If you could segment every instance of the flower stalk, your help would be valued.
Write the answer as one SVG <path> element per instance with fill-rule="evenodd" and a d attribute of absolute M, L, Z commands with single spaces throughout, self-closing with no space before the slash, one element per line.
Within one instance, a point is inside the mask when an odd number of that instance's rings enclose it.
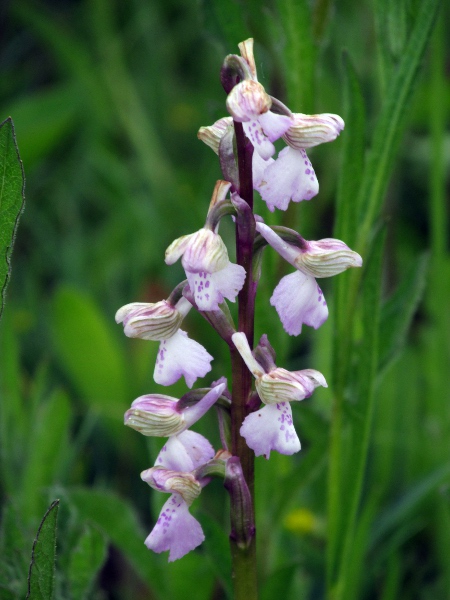
<path fill-rule="evenodd" d="M 253 214 L 253 192 L 252 165 L 253 147 L 246 137 L 241 123 L 234 122 L 238 162 L 239 182 L 239 190 L 235 190 L 247 206 L 241 206 L 236 218 L 236 252 L 237 264 L 242 266 L 248 275 L 238 297 L 238 329 L 246 334 L 250 347 L 253 347 L 256 285 L 253 280 L 252 258 L 255 233 L 255 222 Z M 236 347 L 230 350 L 233 374 L 231 416 L 232 446 L 232 454 L 239 458 L 242 471 L 250 496 L 250 508 L 254 513 L 254 453 L 247 445 L 240 433 L 240 427 L 250 411 L 248 402 L 252 391 L 252 376 Z M 256 541 L 254 531 L 245 547 L 232 535 L 230 536 L 233 576 L 233 587 L 236 600 L 251 600 L 257 598 L 256 566 Z M 238 495 L 230 495 L 230 514 L 242 513 Z"/>

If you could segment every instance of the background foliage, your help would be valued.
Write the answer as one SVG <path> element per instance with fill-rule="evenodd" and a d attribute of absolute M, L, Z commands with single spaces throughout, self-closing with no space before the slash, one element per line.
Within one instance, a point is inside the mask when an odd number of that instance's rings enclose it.
<path fill-rule="evenodd" d="M 217 481 L 206 488 L 195 508 L 208 537 L 200 549 L 173 564 L 145 549 L 143 542 L 163 501 L 140 480 L 139 473 L 153 464 L 159 444 L 122 427 L 122 414 L 136 396 L 158 390 L 151 377 L 157 345 L 125 338 L 113 321 L 116 309 L 129 301 L 155 301 L 167 296 L 181 278 L 181 268 L 164 266 L 163 251 L 174 238 L 201 227 L 213 186 L 220 173 L 216 157 L 196 139 L 197 129 L 224 115 L 224 95 L 218 79 L 223 56 L 236 51 L 239 40 L 255 37 L 258 72 L 267 89 L 299 113 L 334 112 L 345 116 L 346 128 L 338 141 L 310 152 L 321 186 L 319 197 L 280 216 L 308 239 L 339 236 L 364 256 L 364 269 L 323 282 L 331 317 L 321 329 L 288 339 L 267 301 L 283 267 L 266 251 L 257 315 L 257 335 L 267 332 L 278 354 L 278 363 L 290 369 L 315 368 L 323 372 L 331 385 L 293 409 L 303 448 L 296 457 L 257 458 L 257 512 L 261 598 L 450 599 L 450 464 L 449 459 L 450 269 L 447 215 L 449 136 L 445 129 L 450 101 L 445 13 L 435 0 L 363 1 L 250 0 L 144 1 L 93 0 L 54 2 L 16 0 L 3 7 L 2 74 L 0 81 L 0 122 L 12 115 L 27 177 L 27 203 L 15 241 L 12 275 L 0 328 L 1 526 L 0 597 L 25 598 L 32 547 L 41 519 L 54 498 L 59 498 L 56 579 L 46 580 L 57 599 L 136 599 L 227 598 L 230 594 L 226 496 Z M 228 355 L 198 316 L 189 316 L 190 333 L 215 355 L 213 378 L 229 372 Z M 212 417 L 199 423 L 198 431 L 218 431 Z M 186 390 L 180 382 L 167 392 L 175 397 Z M 278 224 L 258 200 L 257 211 Z M 51 521 L 41 527 L 51 539 Z M 233 247 L 231 227 L 223 233 Z"/>

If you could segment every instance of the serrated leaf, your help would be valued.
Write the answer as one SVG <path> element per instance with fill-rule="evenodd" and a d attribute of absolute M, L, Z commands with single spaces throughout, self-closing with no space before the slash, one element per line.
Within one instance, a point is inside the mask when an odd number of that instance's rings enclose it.
<path fill-rule="evenodd" d="M 53 332 L 56 345 L 58 359 L 84 401 L 104 414 L 120 420 L 127 403 L 125 364 L 120 347 L 111 331 L 114 323 L 112 314 L 110 326 L 91 298 L 75 288 L 63 287 L 56 292 L 53 304 Z"/>
<path fill-rule="evenodd" d="M 54 586 L 54 577 L 56 553 L 56 535 L 57 519 L 59 500 L 55 500 L 46 512 L 40 525 L 33 546 L 28 579 L 28 592 L 26 598 L 30 600 L 51 600 L 53 596 Z"/>
<path fill-rule="evenodd" d="M 413 264 L 392 296 L 383 306 L 380 324 L 380 372 L 385 371 L 395 359 L 405 345 L 411 322 L 423 295 L 428 269 L 428 254 L 422 254 Z"/>
<path fill-rule="evenodd" d="M 107 556 L 107 544 L 104 534 L 98 529 L 87 524 L 81 534 L 76 545 L 71 554 L 68 572 L 68 584 L 72 600 L 83 600 L 87 598 L 94 582 L 96 576 L 104 563 Z"/>
<path fill-rule="evenodd" d="M 20 216 L 24 207 L 24 187 L 25 181 L 22 163 L 19 154 L 15 137 L 13 121 L 9 116 L 0 126 L 0 318 L 3 311 L 6 289 L 9 280 L 11 269 L 11 254 Z"/>

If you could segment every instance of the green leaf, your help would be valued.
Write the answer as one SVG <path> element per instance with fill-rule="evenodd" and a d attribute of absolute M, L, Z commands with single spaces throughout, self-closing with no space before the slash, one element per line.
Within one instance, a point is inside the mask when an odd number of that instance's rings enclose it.
<path fill-rule="evenodd" d="M 78 488 L 71 491 L 69 497 L 71 502 L 76 508 L 80 516 L 94 524 L 101 529 L 121 552 L 148 586 L 152 597 L 156 599 L 161 599 L 165 598 L 164 574 L 161 569 L 161 557 L 156 556 L 145 547 L 144 542 L 146 535 L 139 523 L 135 512 L 129 503 L 111 492 Z"/>
<path fill-rule="evenodd" d="M 53 304 L 53 331 L 58 357 L 64 369 L 84 401 L 104 414 L 120 420 L 127 403 L 125 363 L 120 348 L 111 330 L 114 325 L 113 314 L 110 326 L 90 297 L 75 288 L 63 287 L 56 292 Z"/>
<path fill-rule="evenodd" d="M 233 596 L 232 582 L 231 575 L 232 571 L 229 541 L 228 537 L 219 523 L 210 516 L 202 512 L 201 517 L 201 521 L 205 536 L 205 540 L 203 545 L 212 570 L 224 589 L 228 598 L 232 600 Z"/>
<path fill-rule="evenodd" d="M 66 394 L 60 390 L 56 390 L 46 402 L 40 405 L 30 425 L 32 429 L 28 432 L 29 450 L 26 456 L 26 461 L 23 465 L 22 481 L 20 491 L 22 516 L 25 520 L 42 510 L 41 505 L 45 498 L 41 493 L 43 489 L 56 481 L 60 472 L 60 468 L 70 448 L 69 441 L 69 430 L 71 423 L 71 408 L 69 400 Z"/>
<path fill-rule="evenodd" d="M 49 88 L 34 94 L 28 94 L 23 98 L 13 103 L 7 113 L 14 114 L 15 126 L 22 148 L 21 157 L 29 172 L 31 165 L 49 154 L 58 143 L 75 127 L 78 117 L 83 109 L 82 96 L 80 92 L 80 86 L 71 82 Z"/>
<path fill-rule="evenodd" d="M 7 284 L 9 280 L 11 269 L 11 255 L 20 216 L 24 207 L 24 189 L 25 181 L 22 162 L 21 162 L 16 141 L 13 122 L 9 116 L 0 126 L 0 291 L 0 318 L 3 311 Z"/>
<path fill-rule="evenodd" d="M 45 514 L 39 527 L 37 533 L 33 546 L 28 579 L 28 592 L 26 598 L 32 600 L 51 600 L 53 596 L 55 563 L 56 553 L 56 537 L 57 517 L 59 504 L 59 500 L 55 500 L 50 506 Z"/>
<path fill-rule="evenodd" d="M 384 511 L 377 520 L 374 525 L 371 540 L 370 549 L 373 549 L 382 538 L 410 516 L 413 512 L 428 495 L 440 485 L 450 479 L 450 463 L 445 463 L 432 471 L 419 480 L 393 505 Z"/>
<path fill-rule="evenodd" d="M 439 5 L 439 0 L 424 0 L 419 6 L 413 29 L 404 50 L 402 58 L 395 73 L 389 80 L 387 89 L 389 93 L 383 103 L 383 109 L 376 124 L 372 147 L 368 155 L 364 176 L 359 195 L 358 206 L 362 207 L 359 225 L 357 251 L 365 253 L 365 249 L 369 243 L 372 229 L 381 209 L 388 184 L 400 138 L 408 112 L 407 108 L 417 79 L 419 69 L 433 26 Z"/>
<path fill-rule="evenodd" d="M 344 84 L 344 119 L 348 124 L 343 135 L 342 166 L 339 173 L 336 208 L 336 219 L 334 231 L 335 238 L 343 239 L 351 246 L 355 236 L 357 211 L 355 205 L 355 200 L 357 196 L 362 177 L 364 161 L 365 131 L 365 104 L 358 76 L 349 55 L 345 52 L 343 56 Z"/>
<path fill-rule="evenodd" d="M 86 524 L 70 557 L 70 562 L 68 572 L 68 584 L 72 600 L 83 600 L 87 598 L 94 582 L 95 577 L 104 563 L 107 556 L 107 544 L 104 534 L 97 528 Z"/>
<path fill-rule="evenodd" d="M 285 36 L 283 63 L 285 67 L 288 101 L 291 107 L 301 107 L 303 113 L 314 113 L 314 93 L 316 48 L 313 37 L 312 18 L 310 3 L 305 0 L 279 0 L 276 4 L 282 25 L 282 31 Z"/>
<path fill-rule="evenodd" d="M 289 597 L 289 595 L 294 575 L 299 565 L 294 564 L 292 565 L 285 566 L 273 572 L 263 583 L 261 593 L 261 600 L 272 600 L 275 598 L 284 598 Z"/>
<path fill-rule="evenodd" d="M 380 327 L 380 371 L 385 371 L 392 363 L 404 347 L 412 319 L 422 298 L 425 286 L 428 269 L 428 254 L 422 254 L 414 263 L 395 292 L 382 308 Z"/>

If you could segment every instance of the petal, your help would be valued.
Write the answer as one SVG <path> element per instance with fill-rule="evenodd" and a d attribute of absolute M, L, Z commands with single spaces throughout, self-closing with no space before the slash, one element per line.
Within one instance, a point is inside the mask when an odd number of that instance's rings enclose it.
<path fill-rule="evenodd" d="M 280 138 L 289 128 L 293 124 L 293 120 L 289 116 L 276 114 L 269 110 L 259 116 L 258 120 L 269 140 L 273 142 Z"/>
<path fill-rule="evenodd" d="M 248 415 L 241 426 L 240 433 L 246 440 L 248 446 L 254 450 L 256 456 L 264 455 L 268 460 L 271 450 L 276 450 L 282 454 L 289 455 L 293 454 L 299 451 L 301 447 L 300 442 L 293 425 L 291 408 L 288 402 L 267 405 L 260 409 Z"/>
<path fill-rule="evenodd" d="M 302 328 L 302 323 L 311 326 L 316 329 L 324 323 L 328 316 L 328 308 L 322 292 L 314 278 L 299 271 L 286 276 L 281 279 L 270 300 L 271 305 L 275 307 L 286 332 L 292 335 L 300 335 Z"/>
<path fill-rule="evenodd" d="M 281 210 L 286 210 L 291 199 L 295 202 L 299 202 L 303 200 L 309 200 L 317 194 L 319 190 L 319 184 L 313 168 L 304 150 L 297 150 L 287 147 L 280 152 L 274 164 L 270 165 L 265 171 L 264 176 L 265 184 L 262 183 L 259 190 L 262 198 L 267 204 L 272 212 L 275 206 Z"/>
<path fill-rule="evenodd" d="M 209 390 L 203 398 L 191 406 L 183 409 L 183 417 L 187 428 L 194 424 L 197 421 L 209 410 L 218 399 L 226 387 L 226 383 L 222 383 Z"/>
<path fill-rule="evenodd" d="M 179 559 L 202 543 L 205 538 L 201 527 L 198 521 L 190 514 L 186 503 L 179 494 L 173 494 L 164 505 L 154 528 L 145 541 L 145 545 L 150 549 L 157 553 L 169 550 L 169 562 Z"/>
<path fill-rule="evenodd" d="M 219 306 L 226 297 L 233 302 L 245 282 L 245 269 L 239 265 L 229 262 L 226 267 L 214 273 L 200 272 L 195 273 L 186 271 L 190 289 L 193 293 L 198 309 L 204 311 L 219 310 Z"/>
<path fill-rule="evenodd" d="M 265 239 L 276 252 L 292 265 L 297 268 L 297 260 L 300 253 L 301 255 L 301 250 L 293 245 L 290 244 L 284 240 L 270 227 L 263 223 L 256 223 L 256 229 Z"/>
<path fill-rule="evenodd" d="M 260 156 L 258 152 L 253 152 L 252 163 L 253 188 L 259 191 L 259 187 L 264 180 L 264 173 L 267 167 L 275 162 L 272 158 L 265 160 Z"/>
<path fill-rule="evenodd" d="M 159 453 L 154 466 L 161 466 L 170 470 L 184 472 L 189 472 L 204 464 L 213 458 L 215 454 L 213 447 L 208 440 L 198 433 L 187 430 L 178 435 L 170 437 Z"/>
<path fill-rule="evenodd" d="M 265 160 L 268 160 L 275 152 L 275 147 L 266 136 L 258 120 L 254 119 L 254 120 L 243 122 L 243 128 L 246 135 L 252 144 L 257 153 Z"/>
<path fill-rule="evenodd" d="M 183 375 L 187 385 L 191 389 L 197 378 L 205 376 L 211 369 L 210 362 L 214 359 L 205 349 L 202 345 L 188 337 L 186 332 L 180 329 L 170 338 L 161 342 L 158 353 L 153 377 L 156 383 L 163 385 L 170 385 L 174 383 Z"/>

